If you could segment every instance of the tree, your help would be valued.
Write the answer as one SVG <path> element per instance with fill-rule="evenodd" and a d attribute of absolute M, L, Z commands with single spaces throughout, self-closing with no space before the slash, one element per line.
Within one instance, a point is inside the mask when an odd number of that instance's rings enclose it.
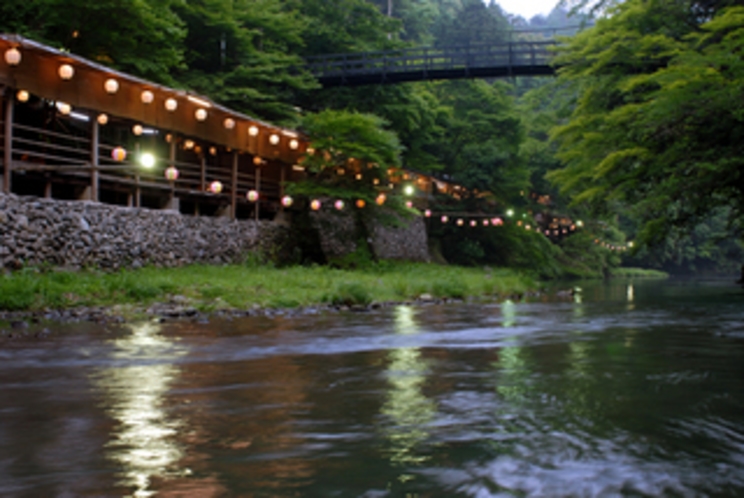
<path fill-rule="evenodd" d="M 744 85 L 744 59 L 740 48 L 744 45 L 744 7 L 716 9 L 713 17 L 699 16 L 699 3 L 678 4 L 659 0 L 630 0 L 615 8 L 593 28 L 579 34 L 568 42 L 557 62 L 561 66 L 560 79 L 574 85 L 578 95 L 577 106 L 568 124 L 555 129 L 554 136 L 560 146 L 558 155 L 566 167 L 550 175 L 565 192 L 573 194 L 575 203 L 590 205 L 598 212 L 618 204 L 642 221 L 641 242 L 661 242 L 676 227 L 691 227 L 719 208 L 728 208 L 733 220 L 741 219 L 744 206 L 744 105 L 741 98 Z"/>
<path fill-rule="evenodd" d="M 182 4 L 180 0 L 98 0 L 94 2 L 83 0 L 43 0 L 33 1 L 5 0 L 0 5 L 0 32 L 14 32 L 71 52 L 114 68 L 162 83 L 172 84 L 171 71 L 183 66 L 183 40 L 186 33 L 183 23 L 173 9 Z"/>
<path fill-rule="evenodd" d="M 386 121 L 374 115 L 347 111 L 326 110 L 316 114 L 310 114 L 304 117 L 301 128 L 310 138 L 313 152 L 303 157 L 302 164 L 308 172 L 307 180 L 292 184 L 287 191 L 295 195 L 302 195 L 308 197 L 325 197 L 343 200 L 350 205 L 361 199 L 373 209 L 379 192 L 387 191 L 389 167 L 399 166 L 401 147 L 396 134 L 385 129 Z M 388 191 L 386 205 L 400 207 L 401 203 L 389 202 L 395 199 Z"/>
<path fill-rule="evenodd" d="M 311 75 L 302 69 L 302 60 L 298 55 L 304 43 L 302 37 L 305 27 L 305 19 L 295 10 L 289 10 L 281 0 L 190 0 L 179 7 L 178 12 L 189 30 L 185 41 L 187 69 L 177 73 L 178 80 L 188 87 L 203 92 L 226 106 L 267 119 L 283 121 L 292 124 L 297 118 L 292 102 L 296 93 L 318 87 Z"/>

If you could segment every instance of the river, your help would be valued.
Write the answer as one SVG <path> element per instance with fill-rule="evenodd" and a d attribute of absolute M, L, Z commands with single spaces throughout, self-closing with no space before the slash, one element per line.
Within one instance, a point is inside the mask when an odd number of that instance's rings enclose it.
<path fill-rule="evenodd" d="M 401 306 L 372 312 L 168 323 L 149 322 L 104 327 L 85 324 L 57 325 L 50 339 L 3 340 L 0 347 L 0 497 L 208 497 L 225 496 L 268 497 L 744 496 L 744 290 L 727 282 L 663 281 L 621 281 L 584 283 L 582 293 L 563 299 L 547 296 L 527 302 Z"/>

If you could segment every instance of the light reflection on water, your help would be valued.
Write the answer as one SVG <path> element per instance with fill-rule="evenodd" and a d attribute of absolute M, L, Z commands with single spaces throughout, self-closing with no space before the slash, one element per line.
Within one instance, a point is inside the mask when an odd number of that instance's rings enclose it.
<path fill-rule="evenodd" d="M 581 300 L 565 294 L 554 300 L 391 308 L 379 312 L 193 323 L 144 324 L 122 330 L 60 334 L 47 343 L 13 342 L 0 350 L 0 400 L 0 495 L 12 498 L 32 496 L 250 496 L 473 497 L 510 496 L 744 496 L 744 295 L 737 288 L 618 282 L 582 284 Z"/>
<path fill-rule="evenodd" d="M 390 386 L 380 412 L 390 419 L 390 423 L 383 427 L 383 433 L 389 442 L 390 461 L 393 466 L 404 469 L 423 465 L 429 458 L 419 447 L 429 438 L 430 432 L 427 426 L 435 418 L 436 408 L 435 403 L 424 395 L 423 388 L 429 368 L 419 348 L 404 347 L 390 350 L 387 354 L 388 364 L 386 371 L 387 380 Z M 395 312 L 395 333 L 403 335 L 416 334 L 418 330 L 415 321 L 413 308 L 409 306 L 399 306 Z M 412 474 L 405 472 L 398 476 L 399 482 L 405 482 L 415 478 Z"/>
<path fill-rule="evenodd" d="M 115 347 L 110 355 L 119 364 L 124 361 L 124 366 L 100 369 L 92 374 L 92 384 L 102 392 L 104 410 L 117 422 L 107 446 L 107 457 L 115 463 L 119 469 L 120 478 L 116 484 L 133 490 L 133 497 L 146 498 L 155 494 L 151 487 L 152 478 L 162 478 L 180 473 L 175 465 L 183 456 L 183 450 L 174 437 L 183 427 L 182 422 L 169 415 L 164 408 L 166 397 L 180 370 L 171 362 L 189 353 L 185 346 L 176 346 L 175 341 L 160 334 L 161 325 L 153 323 L 144 323 L 131 326 L 131 333 L 113 341 Z"/>

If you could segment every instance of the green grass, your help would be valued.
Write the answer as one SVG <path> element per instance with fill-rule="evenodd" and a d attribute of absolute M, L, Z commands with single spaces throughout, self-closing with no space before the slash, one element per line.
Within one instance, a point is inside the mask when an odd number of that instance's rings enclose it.
<path fill-rule="evenodd" d="M 657 270 L 639 268 L 620 267 L 611 269 L 610 273 L 613 278 L 654 278 L 659 279 L 668 278 L 669 274 L 665 272 Z"/>
<path fill-rule="evenodd" d="M 252 264 L 221 266 L 196 265 L 179 268 L 146 268 L 109 273 L 93 271 L 68 272 L 26 269 L 20 272 L 0 276 L 0 310 L 37 310 L 47 308 L 58 309 L 76 306 L 107 306 L 121 304 L 147 305 L 159 301 L 167 301 L 174 295 L 184 295 L 190 305 L 206 310 L 228 307 L 246 309 L 253 306 L 287 308 L 322 304 L 365 305 L 375 301 L 400 301 L 414 299 L 424 294 L 444 298 L 464 298 L 474 296 L 502 296 L 524 292 L 537 286 L 531 279 L 512 270 L 500 269 L 480 269 L 412 263 L 390 263 L 386 262 L 354 270 L 344 270 L 325 267 L 300 267 L 277 268 Z"/>

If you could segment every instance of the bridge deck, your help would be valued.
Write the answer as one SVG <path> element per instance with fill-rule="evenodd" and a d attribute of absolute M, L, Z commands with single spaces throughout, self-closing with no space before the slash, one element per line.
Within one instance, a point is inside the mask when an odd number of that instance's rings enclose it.
<path fill-rule="evenodd" d="M 346 85 L 387 84 L 422 80 L 467 78 L 552 75 L 556 71 L 550 64 L 552 53 L 551 48 L 557 44 L 554 40 L 542 41 L 517 41 L 494 45 L 474 45 L 440 48 L 417 48 L 389 51 L 326 55 L 308 58 L 306 65 L 324 87 Z"/>

